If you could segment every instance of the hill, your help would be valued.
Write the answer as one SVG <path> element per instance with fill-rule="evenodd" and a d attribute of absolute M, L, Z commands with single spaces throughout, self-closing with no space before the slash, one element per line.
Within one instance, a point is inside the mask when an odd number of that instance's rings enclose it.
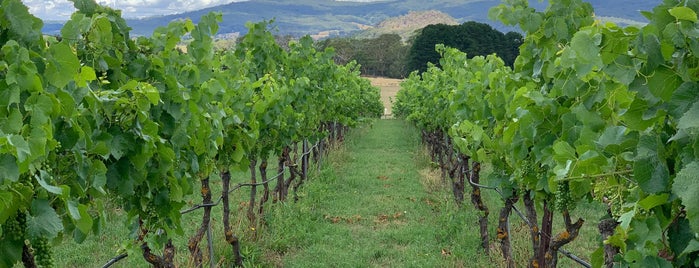
<path fill-rule="evenodd" d="M 426 11 L 410 11 L 408 14 L 396 17 L 389 18 L 381 22 L 376 26 L 372 27 L 360 32 L 355 36 L 358 38 L 375 38 L 383 34 L 398 34 L 405 41 L 414 35 L 416 31 L 423 28 L 428 25 L 437 24 L 458 25 L 459 21 L 445 13 L 434 10 L 430 10 Z"/>
<path fill-rule="evenodd" d="M 156 27 L 165 25 L 170 21 L 191 17 L 195 22 L 203 15 L 212 11 L 222 12 L 223 18 L 219 32 L 223 34 L 246 32 L 245 23 L 249 21 L 274 20 L 279 34 L 299 36 L 324 32 L 326 36 L 344 35 L 374 26 L 389 18 L 403 16 L 412 11 L 436 10 L 455 18 L 457 22 L 473 21 L 489 23 L 495 28 L 502 31 L 513 30 L 498 23 L 488 20 L 487 13 L 490 8 L 501 3 L 501 0 L 399 0 L 364 2 L 335 1 L 331 0 L 252 0 L 243 2 L 235 2 L 228 4 L 180 14 L 129 20 L 133 35 L 150 35 Z M 597 16 L 614 18 L 618 21 L 642 23 L 646 21 L 639 11 L 648 10 L 660 3 L 661 0 L 638 1 L 634 0 L 589 0 L 594 7 Z M 535 8 L 542 9 L 547 5 L 537 0 L 530 0 Z M 57 28 L 56 23 L 47 23 L 47 33 L 57 33 L 48 30 Z"/>

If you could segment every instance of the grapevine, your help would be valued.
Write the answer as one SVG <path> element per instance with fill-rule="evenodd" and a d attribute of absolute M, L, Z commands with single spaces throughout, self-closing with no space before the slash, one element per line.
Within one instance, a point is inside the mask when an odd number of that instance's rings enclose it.
<path fill-rule="evenodd" d="M 394 108 L 396 114 L 414 123 L 427 134 L 447 130 L 457 151 L 492 167 L 490 188 L 519 189 L 519 193 L 529 193 L 543 210 L 541 243 L 534 244 L 537 265 L 555 266 L 558 262 L 556 250 L 575 239 L 583 220 L 573 221 L 571 215 L 579 200 L 594 199 L 607 205 L 618 224 L 613 235 L 605 232 L 603 239 L 610 247 L 600 248 L 591 259 L 598 263 L 625 265 L 644 263 L 656 266 L 695 266 L 699 264 L 696 244 L 699 231 L 699 184 L 695 175 L 699 173 L 699 157 L 697 147 L 699 100 L 696 75 L 691 71 L 697 69 L 696 45 L 699 5 L 696 1 L 666 1 L 651 11 L 642 13 L 650 20 L 646 26 L 622 26 L 596 20 L 591 5 L 582 1 L 552 1 L 543 12 L 530 7 L 526 1 L 508 1 L 490 10 L 490 17 L 506 24 L 520 26 L 526 35 L 513 69 L 501 66 L 495 56 L 467 58 L 465 54 L 449 48 L 437 47 L 442 56 L 440 68 L 432 67 L 422 74 L 414 73 L 403 83 Z M 563 217 L 566 231 L 549 242 L 552 219 L 549 207 L 552 202 Z M 503 191 L 503 199 L 509 198 L 509 191 Z M 636 233 L 650 228 L 651 233 Z M 687 236 L 689 240 L 672 240 Z"/>
<path fill-rule="evenodd" d="M 196 186 L 218 174 L 224 175 L 246 166 L 256 158 L 277 154 L 304 140 L 319 143 L 346 126 L 354 125 L 383 111 L 377 89 L 360 77 L 355 64 L 341 66 L 334 64 L 332 50 L 315 51 L 311 37 L 302 38 L 286 52 L 277 45 L 265 22 L 247 25 L 251 29 L 237 50 L 217 51 L 213 43 L 222 14 L 212 13 L 203 16 L 196 24 L 189 20 L 177 21 L 155 30 L 152 36 L 131 38 L 128 26 L 119 11 L 99 5 L 94 0 L 72 0 L 77 10 L 61 30 L 61 38 L 45 38 L 41 32 L 41 20 L 33 17 L 19 0 L 2 0 L 0 30 L 0 109 L 0 166 L 0 220 L 4 233 L 15 233 L 14 215 L 19 212 L 27 215 L 28 231 L 39 265 L 52 266 L 47 238 L 74 237 L 79 243 L 96 230 L 105 218 L 103 207 L 104 197 L 110 195 L 126 213 L 128 224 L 142 227 L 133 236 L 138 240 L 125 249 L 132 256 L 144 254 L 153 265 L 172 265 L 174 246 L 167 241 L 182 231 L 181 212 Z M 21 252 L 27 245 L 3 239 L 0 246 L 11 254 L 0 259 L 0 267 L 10 267 L 23 260 Z M 197 260 L 197 244 L 202 237 L 198 232 L 192 239 L 193 258 Z M 187 37 L 192 37 L 185 52 L 178 45 Z M 236 249 L 237 237 L 226 231 L 227 238 Z M 205 217 L 199 230 L 205 230 L 211 220 Z M 331 124 L 338 127 L 328 133 L 325 128 Z M 152 252 L 163 252 L 163 256 L 155 256 Z"/>

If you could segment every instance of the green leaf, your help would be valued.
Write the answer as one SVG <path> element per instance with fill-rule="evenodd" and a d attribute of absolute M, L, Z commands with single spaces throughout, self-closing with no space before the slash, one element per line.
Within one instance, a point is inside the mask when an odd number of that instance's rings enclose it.
<path fill-rule="evenodd" d="M 654 74 L 648 78 L 648 87 L 653 96 L 657 97 L 665 101 L 669 101 L 676 89 L 678 89 L 682 83 L 682 78 L 672 70 L 666 67 L 661 67 L 663 68 L 658 68 Z"/>
<path fill-rule="evenodd" d="M 78 72 L 75 76 L 76 83 L 79 87 L 83 87 L 87 86 L 87 82 L 89 82 L 93 81 L 97 79 L 94 69 L 88 66 L 82 66 L 79 73 Z"/>
<path fill-rule="evenodd" d="M 620 222 L 620 226 L 625 230 L 629 230 L 629 227 L 633 218 L 636 214 L 636 210 L 634 209 L 620 215 L 618 221 Z"/>
<path fill-rule="evenodd" d="M 662 159 L 660 155 L 663 150 L 664 146 L 656 135 L 644 135 L 640 137 L 637 149 L 638 154 L 634 160 L 634 165 L 633 170 L 634 178 L 638 183 L 641 189 L 647 193 L 653 194 L 666 191 L 669 185 L 669 170 L 666 162 Z"/>
<path fill-rule="evenodd" d="M 554 154 L 555 152 L 554 159 L 555 159 L 560 162 L 565 162 L 565 160 L 571 160 L 576 159 L 576 151 L 571 145 L 564 141 L 557 141 L 553 146 Z"/>
<path fill-rule="evenodd" d="M 13 134 L 18 134 L 21 130 L 23 126 L 23 122 L 22 115 L 18 108 L 11 108 L 8 115 L 6 119 L 2 120 L 0 118 L 0 128 L 4 133 Z"/>
<path fill-rule="evenodd" d="M 27 232 L 30 237 L 46 237 L 50 239 L 55 237 L 64 229 L 60 218 L 54 209 L 49 204 L 48 200 L 40 199 L 36 199 L 32 201 L 30 214 L 27 217 Z"/>
<path fill-rule="evenodd" d="M 685 249 L 682 253 L 682 255 L 691 253 L 699 251 L 699 240 L 695 239 L 693 240 L 691 240 Z M 697 260 L 695 260 L 695 267 L 697 263 L 699 260 L 699 259 Z"/>
<path fill-rule="evenodd" d="M 633 82 L 637 74 L 637 70 L 633 67 L 633 60 L 629 55 L 623 55 L 616 58 L 612 63 L 608 65 L 604 68 L 604 72 L 609 75 L 617 81 L 623 84 L 627 85 Z"/>
<path fill-rule="evenodd" d="M 63 42 L 53 44 L 49 49 L 50 58 L 47 64 L 46 71 L 44 75 L 48 83 L 60 88 L 65 87 L 73 78 L 77 74 L 80 67 L 80 62 L 77 57 L 69 46 Z"/>
<path fill-rule="evenodd" d="M 84 234 L 88 234 L 92 229 L 93 221 L 91 216 L 88 212 L 88 208 L 85 204 L 80 204 L 74 201 L 68 201 L 67 204 L 70 216 L 78 229 Z"/>
<path fill-rule="evenodd" d="M 60 187 L 54 186 L 49 184 L 49 183 L 45 180 L 50 179 L 50 174 L 43 170 L 41 170 L 39 176 L 36 176 L 37 181 L 38 181 L 42 188 L 43 188 L 49 192 L 58 195 L 62 195 L 64 190 Z"/>
<path fill-rule="evenodd" d="M 33 125 L 42 125 L 48 123 L 53 112 L 54 108 L 54 103 L 51 97 L 41 94 L 43 95 L 34 95 L 28 98 L 25 104 L 26 111 L 31 113 L 31 121 Z"/>
<path fill-rule="evenodd" d="M 695 82 L 685 82 L 674 92 L 672 97 L 668 104 L 668 108 L 669 114 L 677 119 L 681 117 L 697 102 L 699 102 L 699 83 Z"/>
<path fill-rule="evenodd" d="M 22 42 L 26 45 L 34 45 L 41 40 L 42 36 L 41 30 L 43 26 L 43 22 L 29 13 L 28 8 L 20 1 L 2 1 L 3 16 L 2 21 L 3 32 L 9 30 L 7 35 L 10 35 L 2 39 L 7 40 L 5 38 L 9 37 L 10 40 L 18 40 Z"/>
<path fill-rule="evenodd" d="M 591 263 L 592 267 L 601 267 L 603 266 L 605 261 L 604 254 L 604 247 L 600 246 L 590 255 Z"/>
<path fill-rule="evenodd" d="M 638 202 L 638 205 L 645 209 L 645 210 L 649 210 L 655 207 L 663 204 L 666 203 L 669 197 L 669 194 L 665 193 L 664 194 L 656 195 L 651 195 L 645 198 Z"/>
<path fill-rule="evenodd" d="M 18 135 L 12 135 L 9 139 L 9 144 L 15 148 L 17 159 L 20 164 L 20 166 L 24 166 L 23 165 L 22 163 L 26 161 L 30 155 L 31 151 L 28 143 L 24 139 L 22 136 Z"/>
<path fill-rule="evenodd" d="M 670 247 L 674 253 L 678 256 L 686 249 L 689 244 L 694 238 L 694 232 L 692 231 L 688 221 L 686 218 L 679 218 L 669 226 L 667 231 L 669 239 L 669 243 Z"/>
<path fill-rule="evenodd" d="M 73 3 L 75 8 L 82 13 L 84 13 L 90 16 L 97 11 L 99 7 L 94 0 L 72 0 Z"/>
<path fill-rule="evenodd" d="M 0 239 L 0 256 L 3 256 L 0 259 L 0 267 L 16 267 L 17 263 L 21 262 L 22 254 L 22 249 L 24 245 L 24 241 L 16 241 L 9 239 Z"/>
<path fill-rule="evenodd" d="M 699 102 L 695 102 L 691 107 L 679 120 L 678 125 L 678 129 L 699 128 Z"/>
<path fill-rule="evenodd" d="M 606 128 L 599 138 L 595 143 L 603 150 L 614 153 L 620 153 L 629 149 L 631 149 L 627 141 L 629 140 L 626 133 L 627 128 L 623 126 L 611 126 Z"/>
<path fill-rule="evenodd" d="M 235 148 L 231 156 L 234 163 L 238 163 L 243 159 L 245 152 L 243 147 L 242 144 L 238 143 L 239 144 L 236 144 Z"/>
<path fill-rule="evenodd" d="M 16 158 L 12 155 L 8 154 L 0 154 L 0 185 L 4 185 L 4 180 L 7 179 L 13 182 L 18 181 L 20 173 L 19 172 L 19 168 L 16 162 Z"/>
<path fill-rule="evenodd" d="M 140 83 L 141 88 L 142 92 L 151 103 L 152 105 L 156 105 L 160 102 L 160 97 L 158 89 L 151 85 L 147 83 Z"/>
<path fill-rule="evenodd" d="M 674 7 L 667 11 L 672 15 L 672 16 L 679 20 L 685 20 L 697 23 L 697 15 L 695 11 L 688 7 L 684 6 L 677 6 L 679 7 Z"/>
<path fill-rule="evenodd" d="M 131 149 L 131 144 L 129 140 L 123 133 L 119 132 L 113 136 L 109 149 L 110 147 L 110 154 L 117 160 L 121 158 L 125 153 Z"/>
<path fill-rule="evenodd" d="M 84 14 L 78 13 L 76 12 L 71 15 L 71 19 L 67 21 L 61 29 L 61 35 L 65 40 L 76 41 L 80 39 L 80 33 L 89 26 L 89 21 Z"/>
<path fill-rule="evenodd" d="M 672 186 L 672 190 L 681 200 L 687 212 L 687 217 L 693 230 L 699 233 L 699 175 L 699 161 L 695 160 L 685 166 L 678 172 L 676 177 Z"/>
<path fill-rule="evenodd" d="M 92 28 L 88 34 L 87 39 L 99 48 L 105 48 L 110 46 L 113 42 L 113 37 L 111 23 L 107 17 L 101 16 L 93 19 L 92 24 Z"/>
<path fill-rule="evenodd" d="M 90 167 L 90 175 L 91 173 L 93 179 L 92 182 L 92 187 L 97 188 L 95 189 L 100 189 L 106 185 L 107 179 L 106 175 L 107 169 L 103 162 L 94 159 Z"/>
<path fill-rule="evenodd" d="M 595 68 L 599 68 L 603 66 L 599 45 L 600 45 L 602 39 L 602 35 L 593 31 L 592 29 L 588 28 L 575 33 L 570 43 L 570 47 L 574 53 L 574 55 L 567 54 L 563 56 L 564 60 L 570 61 L 570 65 L 574 66 L 576 75 L 579 77 L 584 77 Z"/>

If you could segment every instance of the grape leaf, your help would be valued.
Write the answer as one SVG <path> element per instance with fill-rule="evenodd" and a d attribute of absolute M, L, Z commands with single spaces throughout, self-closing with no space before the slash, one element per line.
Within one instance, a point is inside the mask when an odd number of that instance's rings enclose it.
<path fill-rule="evenodd" d="M 648 87 L 653 95 L 665 101 L 669 101 L 675 91 L 682 84 L 682 80 L 673 70 L 663 67 L 656 70 L 654 74 L 648 78 Z"/>
<path fill-rule="evenodd" d="M 699 127 L 699 102 L 695 102 L 691 107 L 679 120 L 677 128 L 681 129 L 695 128 Z"/>
<path fill-rule="evenodd" d="M 695 11 L 688 7 L 684 6 L 677 6 L 679 7 L 674 7 L 667 11 L 672 15 L 672 16 L 679 20 L 685 20 L 697 23 L 697 15 Z"/>
<path fill-rule="evenodd" d="M 20 1 L 13 0 L 11 1 L 3 1 L 4 16 L 2 19 L 7 21 L 7 25 L 9 32 L 9 39 L 13 39 L 21 41 L 26 45 L 35 45 L 41 40 L 42 36 L 41 30 L 43 26 L 43 22 L 39 19 L 30 14 L 28 8 Z"/>
<path fill-rule="evenodd" d="M 5 179 L 9 179 L 10 181 L 15 182 L 19 179 L 19 168 L 16 162 L 16 158 L 12 155 L 8 154 L 0 154 L 0 185 L 3 185 Z"/>
<path fill-rule="evenodd" d="M 689 221 L 692 228 L 695 232 L 699 232 L 699 175 L 699 161 L 695 160 L 682 168 L 677 174 L 672 186 L 672 191 L 682 200 L 682 204 L 684 205 L 687 212 L 687 218 Z"/>
<path fill-rule="evenodd" d="M 50 176 L 46 171 L 42 170 L 39 172 L 39 176 L 35 177 L 41 186 L 43 188 L 49 192 L 58 195 L 62 195 L 64 190 L 60 187 L 54 186 L 45 181 L 50 178 Z"/>
<path fill-rule="evenodd" d="M 653 194 L 666 191 L 669 183 L 669 170 L 666 162 L 661 159 L 661 153 L 664 146 L 660 141 L 659 138 L 653 135 L 642 135 L 639 140 L 639 143 L 637 149 L 638 154 L 634 160 L 634 165 L 633 169 L 634 179 L 638 182 L 641 189 L 647 193 Z"/>
<path fill-rule="evenodd" d="M 656 195 L 651 195 L 638 202 L 638 205 L 647 210 L 649 210 L 659 205 L 666 203 L 669 197 L 669 194 L 665 193 L 664 194 Z"/>
<path fill-rule="evenodd" d="M 30 214 L 27 217 L 27 232 L 30 237 L 46 237 L 50 239 L 55 237 L 64 229 L 60 218 L 54 209 L 49 204 L 48 200 L 40 199 L 36 199 L 32 201 Z"/>
<path fill-rule="evenodd" d="M 88 234 L 92 228 L 93 222 L 92 218 L 88 212 L 88 208 L 85 204 L 80 204 L 74 201 L 68 201 L 67 204 L 69 213 L 75 224 L 78 229 L 84 234 Z"/>
<path fill-rule="evenodd" d="M 54 44 L 49 48 L 50 60 L 49 58 L 44 76 L 47 82 L 59 88 L 65 87 L 73 78 L 77 73 L 80 68 L 80 63 L 77 57 L 69 46 L 63 42 Z"/>
<path fill-rule="evenodd" d="M 10 108 L 10 111 L 6 119 L 0 119 L 0 129 L 5 133 L 17 134 L 21 131 L 23 124 L 22 115 L 18 108 Z"/>
<path fill-rule="evenodd" d="M 24 166 L 21 164 L 26 161 L 29 157 L 31 155 L 31 151 L 27 142 L 22 136 L 18 135 L 11 135 L 8 140 L 9 144 L 15 148 L 17 159 L 20 164 L 20 166 Z"/>

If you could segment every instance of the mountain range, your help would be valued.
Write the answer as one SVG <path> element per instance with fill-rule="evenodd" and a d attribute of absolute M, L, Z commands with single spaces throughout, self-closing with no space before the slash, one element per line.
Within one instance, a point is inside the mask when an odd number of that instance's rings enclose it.
<path fill-rule="evenodd" d="M 490 8 L 501 3 L 501 0 L 395 0 L 364 2 L 358 2 L 327 0 L 252 0 L 232 3 L 185 13 L 137 19 L 129 19 L 128 23 L 133 28 L 132 35 L 150 35 L 156 27 L 166 25 L 171 21 L 190 17 L 195 23 L 203 15 L 213 11 L 223 13 L 223 22 L 220 23 L 219 34 L 242 34 L 246 32 L 245 23 L 249 21 L 274 20 L 277 34 L 297 36 L 322 33 L 326 36 L 352 34 L 375 26 L 389 18 L 405 15 L 412 11 L 433 10 L 448 14 L 459 22 L 474 21 L 487 23 L 502 31 L 516 30 L 488 19 L 487 14 Z M 588 0 L 594 7 L 596 16 L 625 24 L 645 23 L 646 19 L 641 15 L 640 10 L 650 10 L 663 0 Z M 43 31 L 50 34 L 58 34 L 63 23 L 47 22 Z M 547 6 L 547 1 L 530 0 L 532 6 L 542 11 Z"/>

